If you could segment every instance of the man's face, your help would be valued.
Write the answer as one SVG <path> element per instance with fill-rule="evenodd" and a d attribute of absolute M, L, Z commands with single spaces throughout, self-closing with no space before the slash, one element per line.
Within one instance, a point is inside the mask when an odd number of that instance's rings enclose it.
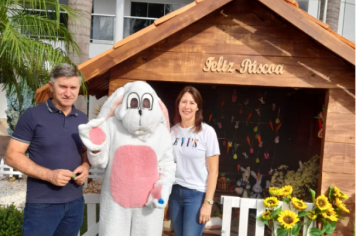
<path fill-rule="evenodd" d="M 54 104 L 60 106 L 57 108 L 68 108 L 72 106 L 76 100 L 78 96 L 80 87 L 80 79 L 77 75 L 73 77 L 58 77 L 53 84 L 50 81 L 49 84 L 50 88 L 53 93 L 53 100 Z"/>

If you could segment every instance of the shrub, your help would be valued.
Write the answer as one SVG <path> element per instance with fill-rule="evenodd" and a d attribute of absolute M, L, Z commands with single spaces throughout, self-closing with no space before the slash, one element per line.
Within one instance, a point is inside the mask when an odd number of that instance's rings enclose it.
<path fill-rule="evenodd" d="M 23 212 L 17 209 L 16 208 L 12 203 L 10 206 L 0 206 L 0 236 L 22 236 L 22 232 Z"/>

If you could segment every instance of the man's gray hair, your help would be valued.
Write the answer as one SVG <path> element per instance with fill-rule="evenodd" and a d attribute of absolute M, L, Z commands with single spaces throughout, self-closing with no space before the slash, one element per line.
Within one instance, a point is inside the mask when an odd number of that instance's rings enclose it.
<path fill-rule="evenodd" d="M 55 80 L 60 77 L 66 77 L 68 78 L 77 76 L 79 77 L 80 85 L 81 83 L 81 74 L 80 72 L 75 66 L 68 63 L 62 63 L 64 64 L 57 65 L 53 68 L 50 74 L 50 80 L 53 85 L 55 81 Z"/>

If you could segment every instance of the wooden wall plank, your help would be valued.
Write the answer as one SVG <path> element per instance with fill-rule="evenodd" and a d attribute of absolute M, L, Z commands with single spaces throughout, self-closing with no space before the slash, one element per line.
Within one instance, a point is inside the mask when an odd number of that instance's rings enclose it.
<path fill-rule="evenodd" d="M 328 113 L 333 113 L 349 115 L 355 114 L 355 90 L 353 89 L 344 90 L 342 89 L 331 89 L 330 92 L 329 102 Z"/>
<path fill-rule="evenodd" d="M 349 115 L 333 113 L 328 113 L 327 115 L 325 131 L 325 141 L 328 142 L 334 142 L 341 143 L 354 144 L 355 142 L 355 115 Z"/>
<path fill-rule="evenodd" d="M 332 64 L 330 60 L 322 59 L 294 58 L 259 56 L 224 55 L 191 53 L 159 52 L 155 51 L 144 51 L 138 55 L 129 59 L 112 69 L 112 74 L 111 78 L 121 78 L 137 80 L 170 81 L 200 83 L 227 84 L 231 84 L 286 87 L 303 87 L 310 88 L 314 87 L 323 88 L 337 88 L 341 86 L 354 89 L 355 83 L 355 74 L 354 70 L 347 70 L 342 66 L 336 64 Z M 241 74 L 235 70 L 234 73 L 220 72 L 204 72 L 205 63 L 208 57 L 214 57 L 217 61 L 221 55 L 228 62 L 234 62 L 234 68 L 239 70 L 241 62 L 245 59 L 250 59 L 258 64 L 283 64 L 285 72 L 281 75 L 267 75 L 249 74 L 247 73 Z"/>
<path fill-rule="evenodd" d="M 197 22 L 197 23 L 161 41 L 149 49 L 153 51 L 164 51 L 185 52 L 231 54 L 250 55 L 257 55 L 280 56 L 288 57 L 293 56 L 315 58 L 334 58 L 336 62 L 341 61 L 333 54 L 328 50 L 306 37 L 293 27 L 279 26 L 270 27 L 229 25 L 220 25 Z"/>
<path fill-rule="evenodd" d="M 335 143 L 329 142 L 325 142 L 324 150 L 323 163 L 322 170 L 326 172 L 331 172 L 340 173 L 351 174 L 355 175 L 355 144 Z"/>

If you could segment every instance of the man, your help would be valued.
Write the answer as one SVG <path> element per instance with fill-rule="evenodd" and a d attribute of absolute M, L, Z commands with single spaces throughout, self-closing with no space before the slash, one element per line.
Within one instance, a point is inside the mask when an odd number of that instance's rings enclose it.
<path fill-rule="evenodd" d="M 28 175 L 27 186 L 26 206 L 24 211 L 23 236 L 77 236 L 82 223 L 84 204 L 82 193 L 82 185 L 87 178 L 90 166 L 86 155 L 86 151 L 78 134 L 78 125 L 87 123 L 87 118 L 85 114 L 77 110 L 73 105 L 78 96 L 81 83 L 80 73 L 74 66 L 65 63 L 52 69 L 49 85 L 54 97 L 44 103 L 29 109 L 21 116 L 9 143 L 6 154 L 6 164 Z M 29 158 L 24 155 L 28 149 Z"/>

